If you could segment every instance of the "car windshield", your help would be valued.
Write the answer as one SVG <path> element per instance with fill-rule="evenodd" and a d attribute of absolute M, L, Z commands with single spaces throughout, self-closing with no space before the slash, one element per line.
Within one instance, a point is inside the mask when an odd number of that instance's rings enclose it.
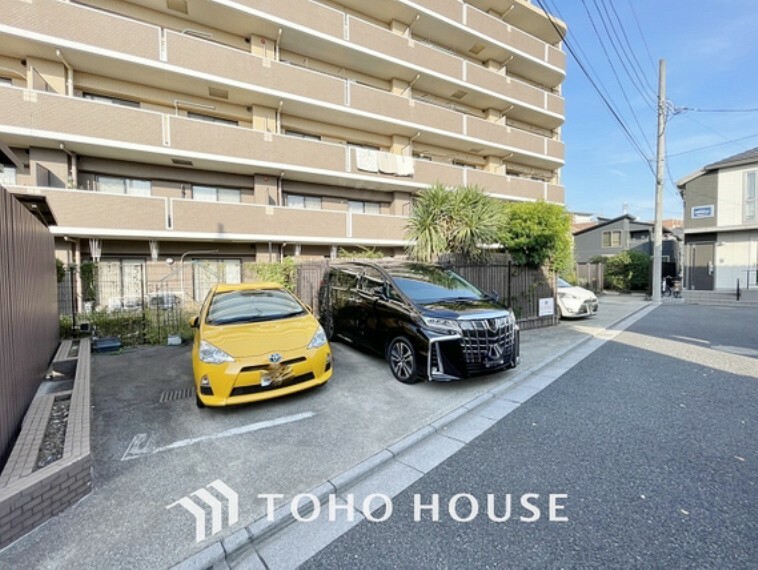
<path fill-rule="evenodd" d="M 302 315 L 305 311 L 298 301 L 289 293 L 285 290 L 268 289 L 264 290 L 240 290 L 220 292 L 213 296 L 205 322 L 212 325 L 217 325 L 233 323 L 268 321 Z"/>
<path fill-rule="evenodd" d="M 479 300 L 483 297 L 481 291 L 453 271 L 433 266 L 411 265 L 406 268 L 392 272 L 392 278 L 399 289 L 408 297 L 415 302 L 423 305 L 443 301 L 458 301 Z"/>
<path fill-rule="evenodd" d="M 558 285 L 558 288 L 568 288 L 572 287 L 572 285 L 563 279 L 559 277 L 558 277 L 557 281 Z"/>

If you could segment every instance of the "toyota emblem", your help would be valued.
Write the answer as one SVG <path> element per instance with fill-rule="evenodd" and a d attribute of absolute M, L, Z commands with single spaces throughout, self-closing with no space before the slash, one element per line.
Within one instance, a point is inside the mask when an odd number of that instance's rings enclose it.
<path fill-rule="evenodd" d="M 282 355 L 278 353 L 274 353 L 269 356 L 269 361 L 274 364 L 276 364 L 282 361 Z"/>

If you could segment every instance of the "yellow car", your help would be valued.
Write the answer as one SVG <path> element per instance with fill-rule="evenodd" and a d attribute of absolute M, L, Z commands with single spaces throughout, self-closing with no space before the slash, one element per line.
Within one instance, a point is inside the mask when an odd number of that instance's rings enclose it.
<path fill-rule="evenodd" d="M 217 285 L 209 292 L 198 316 L 193 317 L 189 322 L 195 330 L 192 356 L 197 407 L 248 403 L 282 396 L 325 384 L 332 376 L 332 354 L 324 331 L 310 311 L 293 295 L 276 283 L 255 283 L 251 284 Z"/>

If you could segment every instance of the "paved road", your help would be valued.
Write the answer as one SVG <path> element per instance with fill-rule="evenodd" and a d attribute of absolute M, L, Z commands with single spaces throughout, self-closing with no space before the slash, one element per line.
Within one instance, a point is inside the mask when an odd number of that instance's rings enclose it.
<path fill-rule="evenodd" d="M 755 568 L 758 560 L 758 428 L 758 310 L 665 304 L 629 328 L 393 499 L 393 515 L 384 523 L 361 522 L 306 563 L 305 568 L 391 568 L 648 567 Z M 446 509 L 451 496 L 468 492 L 480 501 L 480 514 L 469 523 L 455 522 Z M 501 524 L 488 521 L 485 511 L 487 493 L 495 494 L 500 515 L 506 494 L 513 495 L 512 519 Z M 536 522 L 520 522 L 518 516 L 531 516 L 517 501 L 524 493 L 539 493 L 542 518 Z M 423 511 L 419 522 L 414 522 L 414 494 L 427 503 L 435 493 L 440 499 L 440 522 L 431 522 L 429 511 Z M 568 517 L 568 522 L 548 522 L 547 494 L 567 494 L 557 502 L 567 508 L 555 514 Z M 467 517 L 467 501 L 462 499 L 456 515 Z"/>

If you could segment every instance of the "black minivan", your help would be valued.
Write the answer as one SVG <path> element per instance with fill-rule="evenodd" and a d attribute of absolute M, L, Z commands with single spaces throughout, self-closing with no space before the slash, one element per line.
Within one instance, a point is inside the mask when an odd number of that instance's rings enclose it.
<path fill-rule="evenodd" d="M 327 272 L 319 292 L 319 316 L 328 338 L 338 336 L 385 356 L 396 379 L 404 383 L 412 383 L 422 379 L 440 381 L 460 379 L 483 373 L 517 366 L 519 362 L 519 330 L 513 314 L 495 299 L 485 294 L 454 271 L 439 266 L 413 262 L 372 263 L 366 262 L 345 262 L 332 265 Z"/>

